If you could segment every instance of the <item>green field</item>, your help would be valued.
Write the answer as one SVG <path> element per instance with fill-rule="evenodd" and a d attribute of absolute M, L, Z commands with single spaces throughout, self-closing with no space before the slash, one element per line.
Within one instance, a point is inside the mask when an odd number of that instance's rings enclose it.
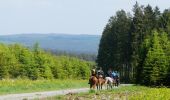
<path fill-rule="evenodd" d="M 79 100 L 170 100 L 170 88 L 152 88 L 141 86 L 121 86 L 123 87 L 112 89 L 114 90 L 105 90 L 98 92 L 93 91 L 89 91 L 89 93 L 72 94 L 72 95 L 61 96 L 51 97 L 47 98 L 47 100 L 49 99 L 50 100 L 74 100 L 72 99 Z"/>
<path fill-rule="evenodd" d="M 0 83 L 0 95 L 6 94 L 19 93 L 38 92 L 39 91 L 46 91 L 59 90 L 73 88 L 77 88 L 88 87 L 87 81 L 85 80 L 70 80 L 66 79 L 68 80 L 38 80 L 34 81 L 30 80 L 1 80 Z"/>

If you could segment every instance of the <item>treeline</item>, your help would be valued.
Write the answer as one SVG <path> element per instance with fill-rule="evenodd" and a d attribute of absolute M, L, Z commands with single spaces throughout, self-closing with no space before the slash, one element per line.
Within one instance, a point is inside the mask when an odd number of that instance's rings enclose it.
<path fill-rule="evenodd" d="M 97 54 L 87 53 L 82 53 L 74 52 L 70 52 L 55 50 L 45 50 L 48 51 L 57 56 L 64 56 L 75 57 L 79 59 L 81 59 L 87 61 L 91 61 L 95 62 L 97 57 Z"/>
<path fill-rule="evenodd" d="M 43 51 L 45 50 L 40 49 L 38 43 L 36 43 L 33 47 L 32 49 L 27 48 L 21 45 L 17 44 L 8 45 L 0 44 L 0 79 L 10 78 L 14 79 L 15 78 L 26 78 L 34 80 L 39 79 L 85 79 L 89 78 L 90 72 L 90 70 L 93 65 L 93 63 L 78 59 L 73 57 L 61 56 L 55 56 L 50 53 Z"/>
<path fill-rule="evenodd" d="M 127 13 L 123 10 L 118 11 L 115 16 L 111 17 L 103 32 L 99 47 L 97 59 L 97 65 L 103 67 L 106 72 L 110 66 L 114 70 L 119 70 L 120 74 L 121 81 L 126 83 L 133 82 L 138 84 L 151 85 L 170 85 L 170 9 L 166 9 L 161 13 L 158 7 L 153 8 L 149 5 L 145 6 L 141 5 L 141 6 L 136 2 L 133 9 L 133 15 Z"/>

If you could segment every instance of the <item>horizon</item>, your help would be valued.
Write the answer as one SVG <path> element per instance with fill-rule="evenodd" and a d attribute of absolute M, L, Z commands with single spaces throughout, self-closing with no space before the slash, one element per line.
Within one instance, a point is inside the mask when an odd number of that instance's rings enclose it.
<path fill-rule="evenodd" d="M 117 11 L 122 9 L 133 14 L 132 11 L 133 5 L 134 5 L 136 1 L 141 5 L 147 6 L 148 4 L 151 5 L 154 9 L 155 5 L 159 7 L 161 12 L 165 9 L 166 9 L 170 8 L 168 4 L 168 0 L 163 1 L 162 3 L 162 0 L 153 1 L 155 0 L 142 0 L 144 1 L 136 0 L 125 1 L 123 0 L 116 1 L 110 0 L 100 0 L 102 1 L 95 0 L 91 1 L 91 0 L 82 1 L 76 0 L 69 1 L 65 0 L 14 0 L 3 0 L 5 1 L 0 1 L 0 11 L 1 15 L 0 17 L 0 21 L 2 24 L 0 26 L 0 35 L 26 34 L 32 33 L 39 34 L 54 33 L 73 34 L 82 35 L 80 34 L 95 35 L 102 35 L 103 30 L 108 21 L 111 16 L 114 16 Z"/>
<path fill-rule="evenodd" d="M 82 35 L 88 36 L 86 35 L 93 36 L 102 36 L 102 34 L 81 34 L 67 33 L 18 33 L 16 34 L 0 34 L 0 36 L 7 36 L 20 35 L 73 35 L 74 37 L 74 35 L 78 36 L 79 35 L 84 36 Z"/>

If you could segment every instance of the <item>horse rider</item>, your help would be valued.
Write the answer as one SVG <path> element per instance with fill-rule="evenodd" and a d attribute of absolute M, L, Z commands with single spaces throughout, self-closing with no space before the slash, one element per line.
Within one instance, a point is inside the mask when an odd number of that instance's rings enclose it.
<path fill-rule="evenodd" d="M 100 67 L 100 68 L 97 72 L 98 79 L 99 78 L 103 78 L 104 76 L 104 70 L 103 72 L 102 67 Z"/>
<path fill-rule="evenodd" d="M 120 76 L 118 71 L 115 71 L 115 77 L 118 78 L 120 77 L 118 76 Z"/>
<path fill-rule="evenodd" d="M 112 78 L 115 79 L 117 73 L 114 71 L 112 73 Z"/>
<path fill-rule="evenodd" d="M 91 71 L 91 76 L 90 76 L 88 84 L 90 84 L 90 81 L 93 76 L 97 77 L 96 76 L 96 71 L 97 70 L 93 69 Z"/>
<path fill-rule="evenodd" d="M 112 77 L 112 69 L 110 67 L 108 71 L 107 70 L 107 75 L 108 77 Z"/>

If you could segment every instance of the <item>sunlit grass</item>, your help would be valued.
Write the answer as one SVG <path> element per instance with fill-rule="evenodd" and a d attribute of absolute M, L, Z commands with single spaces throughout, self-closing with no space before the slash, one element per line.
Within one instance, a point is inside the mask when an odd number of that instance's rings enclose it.
<path fill-rule="evenodd" d="M 75 88 L 88 87 L 87 81 L 85 80 L 70 80 L 72 79 L 68 80 L 69 79 L 65 80 L 38 80 L 34 81 L 25 79 L 25 80 L 20 79 L 18 80 L 1 80 L 0 83 L 0 95 L 4 94 L 19 93 L 33 92 L 44 91 L 58 90 L 71 88 Z"/>
<path fill-rule="evenodd" d="M 89 91 L 89 93 L 82 93 L 73 95 L 61 96 L 57 96 L 49 99 L 52 100 L 69 100 L 71 97 L 71 99 L 75 99 L 77 98 L 81 100 L 81 99 L 84 100 L 170 100 L 170 88 L 164 88 L 166 87 L 160 88 L 153 88 L 142 86 L 121 86 L 123 87 L 115 88 L 112 90 L 106 90 L 93 92 Z"/>

